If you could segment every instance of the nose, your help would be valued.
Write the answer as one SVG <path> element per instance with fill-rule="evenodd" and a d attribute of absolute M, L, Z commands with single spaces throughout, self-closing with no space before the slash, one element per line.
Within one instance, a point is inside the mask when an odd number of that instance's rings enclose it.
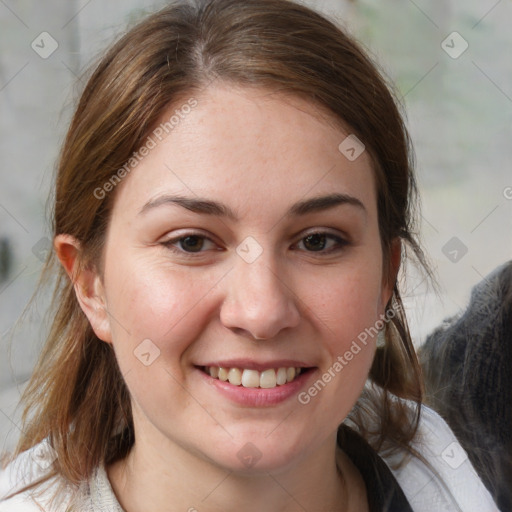
<path fill-rule="evenodd" d="M 300 315 L 297 305 L 297 298 L 292 289 L 278 274 L 277 268 L 267 259 L 262 256 L 252 263 L 247 263 L 240 258 L 235 264 L 235 268 L 229 273 L 229 279 L 226 284 L 227 292 L 221 308 L 220 317 L 222 324 L 241 335 L 248 336 L 258 340 L 271 339 L 284 329 L 297 326 L 300 320 Z"/>

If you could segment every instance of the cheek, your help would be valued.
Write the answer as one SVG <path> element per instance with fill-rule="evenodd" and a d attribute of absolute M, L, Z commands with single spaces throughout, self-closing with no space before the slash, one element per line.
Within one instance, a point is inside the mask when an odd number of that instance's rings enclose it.
<path fill-rule="evenodd" d="M 132 397 L 150 418 L 175 416 L 177 412 L 189 406 L 190 398 L 179 383 L 186 379 L 185 371 L 187 367 L 183 362 L 188 349 L 206 328 L 216 310 L 214 302 L 215 286 L 219 279 L 210 273 L 193 273 L 181 270 L 177 271 L 161 270 L 166 266 L 136 263 L 132 267 L 126 261 L 110 273 L 110 282 L 106 284 L 111 292 L 108 303 L 114 319 L 111 323 L 113 334 L 112 339 L 119 367 Z M 196 413 L 201 415 L 201 409 Z"/>
<path fill-rule="evenodd" d="M 379 265 L 374 261 L 370 264 L 356 263 L 342 267 L 334 268 L 331 274 L 324 274 L 321 280 L 313 276 L 305 282 L 302 295 L 309 310 L 313 312 L 317 319 L 318 327 L 328 336 L 331 356 L 337 355 L 346 348 L 349 343 L 375 324 L 381 312 L 381 284 L 382 276 Z"/>
<path fill-rule="evenodd" d="M 328 431 L 343 421 L 359 397 L 368 376 L 375 354 L 374 328 L 380 313 L 381 274 L 379 265 L 373 261 L 373 267 L 361 260 L 352 264 L 334 269 L 331 276 L 324 275 L 322 280 L 316 278 L 316 287 L 311 280 L 304 287 L 307 309 L 314 313 L 309 316 L 315 323 L 315 331 L 321 334 L 321 344 L 327 352 L 317 379 L 298 396 L 299 403 L 308 407 L 318 431 Z M 325 422 L 326 417 L 330 417 L 330 422 Z"/>
<path fill-rule="evenodd" d="M 170 269 L 165 265 L 148 262 L 135 261 L 131 264 L 125 259 L 123 264 L 111 269 L 109 282 L 105 285 L 110 292 L 108 298 L 109 309 L 114 320 L 111 324 L 113 331 L 113 343 L 120 358 L 131 355 L 141 342 L 148 339 L 156 345 L 162 354 L 169 353 L 179 357 L 202 330 L 213 314 L 214 306 L 211 299 L 218 279 L 216 273 L 179 269 Z"/>

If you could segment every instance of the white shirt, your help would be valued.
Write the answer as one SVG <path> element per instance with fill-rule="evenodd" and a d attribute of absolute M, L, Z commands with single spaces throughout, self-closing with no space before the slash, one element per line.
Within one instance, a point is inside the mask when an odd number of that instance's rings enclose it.
<path fill-rule="evenodd" d="M 382 457 L 392 472 L 408 500 L 414 512 L 499 512 L 489 493 L 478 477 L 465 452 L 444 420 L 437 413 L 423 405 L 417 439 L 413 446 L 430 464 L 438 476 L 419 459 L 411 456 L 399 470 L 392 469 L 395 458 Z M 41 476 L 52 461 L 52 449 L 46 440 L 23 453 L 5 469 L 0 471 L 0 512 L 66 512 L 73 499 L 71 491 L 60 496 L 60 503 L 51 508 L 48 503 L 48 493 L 36 502 L 28 491 L 7 500 L 1 500 L 13 491 Z M 123 512 L 113 491 L 103 466 L 98 466 L 91 478 L 80 487 L 76 500 L 80 503 L 75 510 L 82 512 Z"/>

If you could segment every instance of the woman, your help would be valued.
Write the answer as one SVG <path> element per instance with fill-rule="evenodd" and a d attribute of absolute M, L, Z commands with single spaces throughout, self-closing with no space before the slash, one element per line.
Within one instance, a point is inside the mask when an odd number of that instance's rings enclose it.
<path fill-rule="evenodd" d="M 414 186 L 406 130 L 385 82 L 355 43 L 329 21 L 305 7 L 284 0 L 221 1 L 178 2 L 141 22 L 110 49 L 93 73 L 83 93 L 63 147 L 56 182 L 54 221 L 55 255 L 61 263 L 53 324 L 44 352 L 24 395 L 26 428 L 10 466 L 4 471 L 5 512 L 37 501 L 45 510 L 206 511 L 231 510 L 322 511 L 497 510 L 467 459 L 455 470 L 442 456 L 443 449 L 460 449 L 447 425 L 433 412 L 421 407 L 422 389 L 418 363 L 408 333 L 396 281 L 404 243 L 422 256 L 413 236 L 411 213 Z"/>

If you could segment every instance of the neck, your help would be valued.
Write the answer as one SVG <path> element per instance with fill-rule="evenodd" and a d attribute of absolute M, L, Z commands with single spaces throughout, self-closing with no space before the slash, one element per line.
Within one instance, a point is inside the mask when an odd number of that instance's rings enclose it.
<path fill-rule="evenodd" d="M 121 505 L 126 512 L 142 512 L 148 510 L 156 512 L 170 511 L 211 512 L 240 509 L 246 512 L 259 512 L 263 510 L 278 510 L 284 512 L 301 512 L 305 510 L 330 511 L 366 510 L 360 503 L 366 501 L 362 479 L 347 457 L 340 453 L 336 454 L 336 439 L 334 434 L 311 455 L 283 470 L 272 472 L 237 473 L 222 468 L 172 443 L 167 439 L 162 439 L 162 443 L 148 442 L 144 436 L 136 442 L 128 456 L 107 468 L 110 481 Z"/>

